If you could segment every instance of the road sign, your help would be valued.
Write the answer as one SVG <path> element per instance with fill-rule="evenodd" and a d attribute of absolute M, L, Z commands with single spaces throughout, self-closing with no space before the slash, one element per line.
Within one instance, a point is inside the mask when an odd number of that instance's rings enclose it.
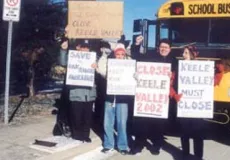
<path fill-rule="evenodd" d="M 3 13 L 3 20 L 8 21 L 14 21 L 18 22 L 20 17 L 20 12 L 21 0 L 4 0 Z"/>

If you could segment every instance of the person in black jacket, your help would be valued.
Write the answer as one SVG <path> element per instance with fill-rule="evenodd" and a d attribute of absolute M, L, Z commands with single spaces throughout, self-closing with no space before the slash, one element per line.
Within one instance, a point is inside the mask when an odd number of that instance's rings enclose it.
<path fill-rule="evenodd" d="M 203 144 L 204 136 L 204 127 L 205 123 L 203 119 L 199 118 L 180 118 L 179 120 L 181 127 L 182 134 L 181 137 L 182 152 L 183 160 L 185 160 L 189 158 L 189 152 L 190 148 L 189 139 L 192 138 L 194 143 L 194 152 L 195 156 L 199 159 L 202 159 L 203 155 L 203 150 L 204 142 Z M 184 60 L 193 60 L 197 57 L 198 53 L 198 52 L 195 46 L 191 45 L 190 46 L 186 46 L 184 49 L 183 56 Z"/>
<path fill-rule="evenodd" d="M 150 148 L 150 152 L 154 155 L 158 155 L 162 146 L 164 141 L 163 136 L 164 131 L 168 120 L 166 119 L 149 118 L 143 117 L 135 117 L 134 116 L 133 121 L 135 140 L 134 144 L 131 148 L 131 154 L 136 154 L 141 152 L 143 148 L 147 143 L 146 139 L 149 138 L 153 143 L 153 144 Z M 172 64 L 172 70 L 173 72 L 176 60 L 170 53 L 171 51 L 171 42 L 167 39 L 163 39 L 160 41 L 157 53 L 150 55 L 144 55 L 140 53 L 140 45 L 143 40 L 143 36 L 140 36 L 136 38 L 136 42 L 131 47 L 131 51 L 132 57 L 138 61 L 147 62 L 153 62 L 168 63 Z M 180 99 L 181 95 L 179 95 L 175 93 L 172 97 L 176 99 L 176 100 Z M 173 107 L 170 102 L 169 106 L 169 110 L 171 110 L 170 107 Z"/>

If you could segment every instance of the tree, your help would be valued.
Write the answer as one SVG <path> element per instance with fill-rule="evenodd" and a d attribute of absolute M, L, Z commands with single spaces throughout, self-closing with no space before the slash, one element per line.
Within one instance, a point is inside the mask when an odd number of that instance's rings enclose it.
<path fill-rule="evenodd" d="M 16 74 L 21 77 L 15 77 L 18 79 L 23 76 L 28 77 L 24 79 L 25 83 L 29 89 L 29 95 L 32 96 L 35 94 L 34 89 L 34 83 L 37 77 L 42 76 L 38 78 L 45 78 L 45 76 L 49 75 L 48 73 L 51 67 L 51 64 L 55 62 L 57 55 L 57 49 L 59 44 L 54 40 L 54 35 L 57 30 L 61 30 L 65 27 L 66 19 L 66 3 L 51 4 L 48 0 L 39 0 L 33 1 L 29 0 L 25 0 L 22 4 L 21 18 L 19 22 L 14 24 L 13 50 L 12 48 L 13 61 L 15 61 L 13 69 L 14 73 L 22 72 L 22 74 Z M 18 69 L 21 64 L 20 62 L 27 64 L 22 67 L 24 71 Z"/>

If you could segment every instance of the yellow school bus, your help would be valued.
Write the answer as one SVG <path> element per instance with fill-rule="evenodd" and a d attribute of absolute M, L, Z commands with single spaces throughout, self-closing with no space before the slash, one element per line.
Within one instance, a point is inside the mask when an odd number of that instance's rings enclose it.
<path fill-rule="evenodd" d="M 160 7 L 156 15 L 156 20 L 150 20 L 146 19 L 134 21 L 134 39 L 136 34 L 142 34 L 145 40 L 142 45 L 143 51 L 147 54 L 152 54 L 154 49 L 153 45 L 157 46 L 160 39 L 167 38 L 171 40 L 172 44 L 172 53 L 177 57 L 181 57 L 184 46 L 191 44 L 195 44 L 199 50 L 199 59 L 213 60 L 217 63 L 223 63 L 225 66 L 225 71 L 219 85 L 215 87 L 215 92 L 214 96 L 215 104 L 215 108 L 223 108 L 228 115 L 230 111 L 230 0 L 169 0 Z M 151 36 L 155 34 L 156 36 Z"/>
<path fill-rule="evenodd" d="M 168 27 L 168 38 L 174 42 L 176 48 L 190 43 L 194 43 L 199 47 L 201 55 L 199 55 L 200 59 L 211 59 L 218 60 L 223 59 L 230 58 L 230 0 L 172 0 L 162 5 L 158 12 L 157 17 L 159 25 L 159 31 L 157 32 L 161 33 L 161 29 Z M 214 99 L 217 101 L 230 102 L 230 74 L 226 71 L 219 85 L 215 87 L 215 94 Z M 163 37 L 159 34 L 158 34 L 158 39 Z M 229 63 L 225 63 L 225 65 L 230 65 L 230 60 Z M 227 71 L 228 66 L 226 66 Z"/>

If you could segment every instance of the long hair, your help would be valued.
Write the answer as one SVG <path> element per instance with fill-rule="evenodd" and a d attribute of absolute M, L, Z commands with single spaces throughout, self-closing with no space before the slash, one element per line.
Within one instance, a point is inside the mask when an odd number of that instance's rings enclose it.
<path fill-rule="evenodd" d="M 192 60 L 196 59 L 196 58 L 199 54 L 198 50 L 197 52 L 197 47 L 194 45 L 190 45 L 185 47 L 184 48 L 184 49 L 188 49 L 189 51 L 189 52 L 191 59 Z"/>

